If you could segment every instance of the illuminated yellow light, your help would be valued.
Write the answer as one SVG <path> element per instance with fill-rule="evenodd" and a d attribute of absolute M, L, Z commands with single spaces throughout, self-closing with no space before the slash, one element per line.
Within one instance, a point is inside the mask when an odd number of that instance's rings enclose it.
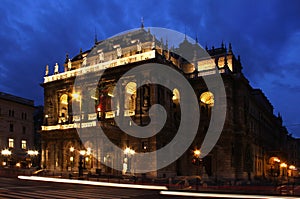
<path fill-rule="evenodd" d="M 85 155 L 86 153 L 86 151 L 85 150 L 81 150 L 80 153 L 80 155 Z"/>
<path fill-rule="evenodd" d="M 294 165 L 290 165 L 289 168 L 291 170 L 297 170 L 295 166 Z"/>
<path fill-rule="evenodd" d="M 280 159 L 279 160 L 276 156 L 275 158 L 274 156 L 273 161 L 279 163 L 281 162 Z"/>
<path fill-rule="evenodd" d="M 89 161 L 89 157 L 86 157 L 85 160 L 87 163 Z"/>
<path fill-rule="evenodd" d="M 70 158 L 71 163 L 72 162 L 74 161 L 74 157 L 72 155 Z"/>
<path fill-rule="evenodd" d="M 111 93 L 108 93 L 108 96 L 113 97 L 115 96 Z"/>
<path fill-rule="evenodd" d="M 207 91 L 209 92 L 205 92 L 201 94 L 200 98 L 201 102 L 204 102 L 202 103 L 206 104 L 210 106 L 213 106 L 214 104 L 214 96 L 211 92 Z"/>
<path fill-rule="evenodd" d="M 77 100 L 80 99 L 80 94 L 78 93 L 72 93 L 72 97 Z"/>
<path fill-rule="evenodd" d="M 6 166 L 6 162 L 2 162 L 2 165 L 5 166 Z"/>
<path fill-rule="evenodd" d="M 126 147 L 124 151 L 124 154 L 128 154 L 130 150 L 130 148 Z"/>
<path fill-rule="evenodd" d="M 130 154 L 133 155 L 135 154 L 135 151 L 134 150 L 130 150 Z"/>
<path fill-rule="evenodd" d="M 20 163 L 16 163 L 16 167 L 20 167 L 22 165 Z"/>
<path fill-rule="evenodd" d="M 201 153 L 202 152 L 198 149 L 194 150 L 194 155 L 197 157 L 199 157 Z"/>
<path fill-rule="evenodd" d="M 135 151 L 134 150 L 129 148 L 130 147 L 126 147 L 124 151 L 124 154 L 129 155 L 127 154 L 134 155 L 135 153 Z"/>
<path fill-rule="evenodd" d="M 89 155 L 91 154 L 91 148 L 89 147 L 88 146 L 86 154 Z"/>
<path fill-rule="evenodd" d="M 29 150 L 27 151 L 28 155 L 32 156 L 37 155 L 38 155 L 38 151 L 34 150 Z"/>
<path fill-rule="evenodd" d="M 129 184 L 112 183 L 106 182 L 87 181 L 82 180 L 66 179 L 62 179 L 46 177 L 32 176 L 18 176 L 19 179 L 26 180 L 42 181 L 51 182 L 67 183 L 74 184 L 80 184 L 89 185 L 100 186 L 115 187 L 126 188 L 141 189 L 160 190 L 167 190 L 167 187 L 165 186 L 147 185 Z"/>
<path fill-rule="evenodd" d="M 5 149 L 1 151 L 1 154 L 5 156 L 11 155 L 11 151 L 7 150 L 9 149 Z"/>
<path fill-rule="evenodd" d="M 285 163 L 282 163 L 281 162 L 280 167 L 284 168 L 287 168 L 287 164 Z"/>
<path fill-rule="evenodd" d="M 70 147 L 70 152 L 74 152 L 75 148 L 74 150 L 74 147 Z"/>
<path fill-rule="evenodd" d="M 93 96 L 91 96 L 91 99 L 98 100 L 97 97 Z"/>
<path fill-rule="evenodd" d="M 175 196 L 183 196 L 196 197 L 200 197 L 219 198 L 236 198 L 255 199 L 260 199 L 264 198 L 273 199 L 287 199 L 291 197 L 276 196 L 262 195 L 252 195 L 234 194 L 228 194 L 208 193 L 204 193 L 186 192 L 168 191 L 160 191 L 161 196 L 162 195 Z"/>
<path fill-rule="evenodd" d="M 63 94 L 60 99 L 61 104 L 66 105 L 68 105 L 68 96 L 65 94 Z"/>

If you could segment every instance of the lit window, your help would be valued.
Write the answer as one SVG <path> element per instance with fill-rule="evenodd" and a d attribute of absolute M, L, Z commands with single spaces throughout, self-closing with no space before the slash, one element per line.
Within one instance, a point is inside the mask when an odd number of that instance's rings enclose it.
<path fill-rule="evenodd" d="M 21 147 L 22 149 L 26 149 L 27 147 L 27 141 L 25 140 L 21 140 Z"/>
<path fill-rule="evenodd" d="M 61 119 L 62 121 L 60 122 L 66 122 L 66 118 L 68 117 L 68 96 L 67 94 L 63 94 L 60 98 L 60 117 L 62 117 Z"/>
<path fill-rule="evenodd" d="M 210 106 L 214 106 L 214 95 L 210 92 L 205 92 L 201 94 L 200 99 L 201 102 Z"/>
<path fill-rule="evenodd" d="M 9 137 L 8 142 L 9 148 L 14 148 L 14 139 L 10 138 Z"/>
<path fill-rule="evenodd" d="M 130 82 L 126 85 L 125 90 L 126 90 L 125 95 L 125 105 L 124 103 L 125 109 L 130 110 L 135 110 L 136 106 L 135 108 L 136 100 L 136 94 L 137 84 L 134 82 Z"/>
<path fill-rule="evenodd" d="M 173 91 L 173 95 L 172 99 L 174 103 L 179 103 L 180 101 L 180 97 L 179 90 L 175 88 Z"/>

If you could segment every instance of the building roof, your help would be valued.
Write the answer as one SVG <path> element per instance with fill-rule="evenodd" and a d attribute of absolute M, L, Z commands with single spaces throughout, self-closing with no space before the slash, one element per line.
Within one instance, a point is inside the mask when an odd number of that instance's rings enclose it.
<path fill-rule="evenodd" d="M 31 100 L 17 96 L 10 94 L 2 92 L 0 92 L 0 99 L 1 99 L 14 102 L 30 106 L 34 106 L 34 102 L 35 101 Z"/>

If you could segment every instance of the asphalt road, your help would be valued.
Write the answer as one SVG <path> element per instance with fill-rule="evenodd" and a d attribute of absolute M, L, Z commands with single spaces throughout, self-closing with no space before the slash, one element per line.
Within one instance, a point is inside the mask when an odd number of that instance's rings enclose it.
<path fill-rule="evenodd" d="M 289 198 L 287 199 L 295 198 L 299 198 L 294 196 L 286 197 L 288 196 L 268 196 L 246 195 L 220 194 L 209 192 L 211 193 L 203 193 L 199 192 L 196 194 L 203 194 L 200 196 L 191 196 L 165 195 L 160 193 L 164 192 L 168 194 L 173 191 L 165 191 L 144 189 L 128 188 L 111 187 L 103 186 L 87 185 L 77 184 L 69 184 L 58 182 L 48 182 L 38 181 L 22 180 L 15 178 L 6 178 L 0 177 L 0 199 L 46 199 L 50 198 L 61 199 L 71 199 L 75 198 L 80 199 L 84 198 L 89 199 L 135 199 L 167 199 L 200 198 L 251 198 L 255 199 L 260 198 Z M 189 194 L 192 192 L 182 192 L 181 193 Z"/>
<path fill-rule="evenodd" d="M 60 183 L 42 182 L 23 180 L 12 178 L 0 178 L 0 198 L 10 199 L 11 198 L 17 199 L 20 198 L 32 198 L 43 199 L 48 198 L 63 199 L 78 198 L 97 199 L 101 198 L 105 199 L 112 198 L 116 199 L 120 198 L 155 198 L 163 198 L 163 196 L 160 196 L 158 190 L 150 190 L 123 188 L 118 188 L 95 186 L 68 184 Z"/>

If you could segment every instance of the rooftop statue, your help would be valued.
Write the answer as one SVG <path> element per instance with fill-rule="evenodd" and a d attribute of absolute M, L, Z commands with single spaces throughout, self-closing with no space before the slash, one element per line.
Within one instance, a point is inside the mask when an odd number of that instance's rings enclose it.
<path fill-rule="evenodd" d="M 58 63 L 56 63 L 54 69 L 54 74 L 58 74 L 59 72 L 59 67 Z"/>

